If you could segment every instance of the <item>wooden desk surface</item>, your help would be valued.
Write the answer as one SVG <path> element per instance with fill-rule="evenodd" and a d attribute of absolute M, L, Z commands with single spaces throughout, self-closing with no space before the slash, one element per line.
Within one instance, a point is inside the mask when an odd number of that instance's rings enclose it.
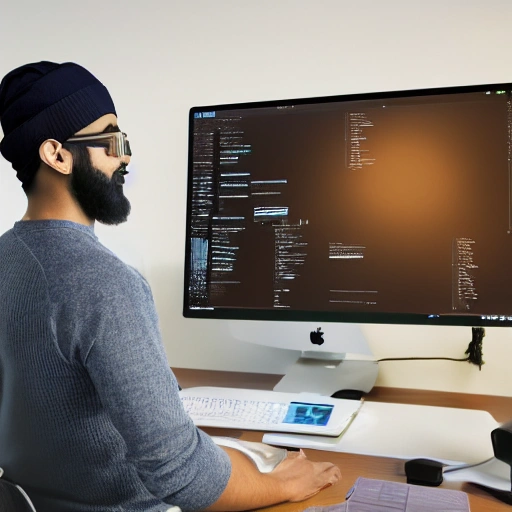
<path fill-rule="evenodd" d="M 342 472 L 342 480 L 336 485 L 301 503 L 287 503 L 263 509 L 268 512 L 300 512 L 311 506 L 330 505 L 343 502 L 347 492 L 355 481 L 360 476 L 391 481 L 405 482 L 404 461 L 398 459 L 321 451 L 308 449 L 306 453 L 311 460 L 320 461 L 330 461 L 338 465 Z M 485 410 L 489 411 L 498 422 L 504 422 L 512 419 L 512 397 L 506 397 L 392 388 L 376 387 L 366 396 L 366 400 L 397 403 L 402 403 Z M 201 386 L 214 386 L 241 387 L 253 389 L 272 389 L 279 379 L 280 375 L 273 375 L 231 372 L 222 372 L 173 368 L 174 373 L 182 387 Z M 441 486 L 445 488 L 459 489 L 468 493 L 472 512 L 512 512 L 512 506 L 505 504 L 473 484 L 448 482 Z M 226 435 L 252 441 L 261 441 L 263 432 L 238 431 L 219 429 L 205 429 L 212 435 Z"/>

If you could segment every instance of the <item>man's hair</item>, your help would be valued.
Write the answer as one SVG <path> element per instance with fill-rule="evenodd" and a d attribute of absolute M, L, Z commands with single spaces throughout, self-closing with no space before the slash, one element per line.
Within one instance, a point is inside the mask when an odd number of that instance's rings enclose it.
<path fill-rule="evenodd" d="M 104 115 L 111 113 L 116 114 L 113 102 L 107 90 L 99 80 L 86 69 L 74 63 L 59 64 L 46 61 L 28 64 L 15 69 L 6 75 L 0 83 L 0 121 L 5 136 L 0 143 L 0 153 L 10 162 L 15 169 L 25 191 L 27 192 L 40 165 L 39 149 L 44 140 L 53 139 L 63 142 L 82 129 Z"/>

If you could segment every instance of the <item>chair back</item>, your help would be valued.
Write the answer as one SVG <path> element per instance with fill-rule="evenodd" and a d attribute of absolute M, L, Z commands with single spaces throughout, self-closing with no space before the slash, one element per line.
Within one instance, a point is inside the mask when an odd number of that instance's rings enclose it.
<path fill-rule="evenodd" d="M 30 499 L 23 489 L 18 485 L 4 478 L 4 470 L 0 467 L 0 512 L 37 512 Z"/>

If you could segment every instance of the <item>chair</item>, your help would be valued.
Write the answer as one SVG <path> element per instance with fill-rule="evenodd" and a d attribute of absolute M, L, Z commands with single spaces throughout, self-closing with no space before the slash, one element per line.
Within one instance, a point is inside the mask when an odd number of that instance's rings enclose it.
<path fill-rule="evenodd" d="M 30 499 L 23 489 L 18 485 L 3 478 L 4 470 L 0 467 L 0 512 L 37 512 Z"/>
<path fill-rule="evenodd" d="M 0 466 L 0 512 L 37 512 L 26 492 L 18 485 L 3 478 L 4 471 Z M 181 512 L 180 507 L 173 506 L 166 511 L 168 512 Z"/>

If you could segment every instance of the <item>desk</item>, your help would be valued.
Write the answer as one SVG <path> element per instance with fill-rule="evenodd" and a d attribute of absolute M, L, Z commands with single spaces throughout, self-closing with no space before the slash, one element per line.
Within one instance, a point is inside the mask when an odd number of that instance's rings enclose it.
<path fill-rule="evenodd" d="M 336 485 L 301 503 L 287 503 L 263 509 L 268 512 L 299 512 L 311 506 L 328 505 L 344 502 L 346 493 L 359 476 L 398 482 L 405 482 L 404 461 L 398 459 L 311 450 L 305 450 L 309 459 L 316 461 L 330 461 L 338 465 L 342 472 L 342 480 Z M 376 387 L 366 396 L 366 400 L 387 402 L 487 410 L 499 422 L 504 422 L 512 419 L 512 397 L 506 397 L 405 389 Z M 242 387 L 252 389 L 272 389 L 279 379 L 280 375 L 275 375 L 229 372 L 222 372 L 173 368 L 174 373 L 182 387 L 201 386 L 213 386 Z M 442 487 L 462 490 L 468 493 L 472 512 L 512 512 L 512 506 L 505 504 L 472 484 L 444 483 Z M 262 432 L 230 431 L 222 429 L 204 429 L 212 435 L 225 435 L 252 441 L 261 441 Z"/>

